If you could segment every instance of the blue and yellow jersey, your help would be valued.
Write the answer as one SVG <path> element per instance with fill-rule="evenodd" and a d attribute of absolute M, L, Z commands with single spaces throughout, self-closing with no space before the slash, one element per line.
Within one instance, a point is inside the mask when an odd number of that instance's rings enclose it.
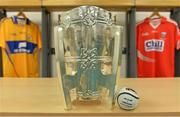
<path fill-rule="evenodd" d="M 3 76 L 6 77 L 38 77 L 39 75 L 39 51 L 42 47 L 41 42 L 41 34 L 38 25 L 32 22 L 28 19 L 22 19 L 25 20 L 25 24 L 24 24 L 17 22 L 23 20 L 21 19 L 20 19 L 15 16 L 14 16 L 10 18 L 4 18 L 0 23 L 0 46 L 2 49 L 3 70 Z"/>

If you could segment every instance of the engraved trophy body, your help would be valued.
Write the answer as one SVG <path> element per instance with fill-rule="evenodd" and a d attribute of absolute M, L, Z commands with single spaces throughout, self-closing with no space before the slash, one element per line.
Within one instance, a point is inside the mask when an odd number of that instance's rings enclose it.
<path fill-rule="evenodd" d="M 71 93 L 73 89 L 75 93 L 75 100 L 82 101 L 93 101 L 91 100 L 101 101 L 102 96 L 104 89 L 107 94 L 108 92 L 108 103 L 112 107 L 114 96 L 114 92 L 116 81 L 116 77 L 118 66 L 119 54 L 121 38 L 122 27 L 118 26 L 114 24 L 111 18 L 111 14 L 107 11 L 103 9 L 93 6 L 82 6 L 71 10 L 61 15 L 61 20 L 60 24 L 55 27 L 55 33 L 56 37 L 55 38 L 56 55 L 57 67 L 59 67 L 60 72 L 59 76 L 61 80 L 67 109 L 72 109 L 72 97 Z"/>

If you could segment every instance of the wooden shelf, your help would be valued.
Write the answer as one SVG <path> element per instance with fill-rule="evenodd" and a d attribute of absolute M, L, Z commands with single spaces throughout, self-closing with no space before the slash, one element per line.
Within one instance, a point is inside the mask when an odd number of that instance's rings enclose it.
<path fill-rule="evenodd" d="M 180 0 L 29 0 L 31 1 L 27 0 L 0 0 L 0 7 L 3 8 L 17 8 L 21 9 L 26 8 L 41 8 L 41 6 L 49 8 L 60 9 L 67 9 L 79 6 L 86 5 L 93 5 L 97 6 L 102 7 L 113 9 L 120 9 L 129 8 L 133 6 L 135 6 L 138 8 L 146 8 L 144 9 L 153 8 L 165 8 L 180 7 Z"/>
<path fill-rule="evenodd" d="M 49 7 L 53 8 L 51 7 L 55 8 L 53 7 L 69 8 L 75 7 L 83 5 L 93 5 L 101 7 L 109 7 L 117 9 L 117 8 L 120 9 L 123 7 L 124 8 L 130 7 L 134 5 L 134 0 L 43 0 L 42 5 L 46 7 Z"/>
<path fill-rule="evenodd" d="M 145 8 L 150 7 L 167 7 L 165 8 L 170 7 L 180 7 L 180 0 L 136 0 L 135 3 L 136 7 L 147 7 Z"/>
<path fill-rule="evenodd" d="M 0 0 L 0 6 L 1 8 L 6 7 L 4 8 L 8 7 L 9 8 L 14 7 L 18 8 L 19 7 L 23 8 L 26 7 L 24 8 L 29 7 L 41 7 L 41 0 Z"/>
<path fill-rule="evenodd" d="M 131 7 L 135 6 L 138 8 L 142 8 L 146 9 L 151 8 L 165 8 L 180 7 L 180 0 L 0 0 L 0 8 L 14 8 L 18 9 L 29 8 L 41 8 L 42 6 L 45 7 L 55 9 L 67 9 L 84 5 L 93 5 L 98 6 L 103 8 L 114 9 L 127 9 Z"/>
<path fill-rule="evenodd" d="M 119 89 L 125 86 L 132 88 L 137 91 L 140 97 L 140 101 L 138 106 L 135 110 L 131 111 L 126 111 L 115 106 L 113 110 L 111 110 L 105 105 L 105 101 L 99 104 L 91 104 L 93 103 L 85 104 L 77 104 L 73 108 L 73 110 L 69 111 L 64 110 L 64 101 L 63 92 L 61 86 L 61 81 L 56 78 L 24 78 L 0 78 L 0 116 L 4 115 L 5 116 L 154 116 L 180 116 L 180 78 L 170 79 L 172 78 L 155 78 L 143 79 L 133 78 L 129 79 L 119 78 L 117 82 L 117 88 Z"/>

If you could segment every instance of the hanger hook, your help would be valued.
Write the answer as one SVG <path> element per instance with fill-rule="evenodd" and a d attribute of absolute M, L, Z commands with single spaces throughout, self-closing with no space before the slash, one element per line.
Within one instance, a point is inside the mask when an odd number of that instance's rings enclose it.
<path fill-rule="evenodd" d="M 23 12 L 24 10 L 24 8 L 22 8 L 21 7 L 20 12 Z"/>
<path fill-rule="evenodd" d="M 158 11 L 158 8 L 154 8 L 154 11 Z"/>

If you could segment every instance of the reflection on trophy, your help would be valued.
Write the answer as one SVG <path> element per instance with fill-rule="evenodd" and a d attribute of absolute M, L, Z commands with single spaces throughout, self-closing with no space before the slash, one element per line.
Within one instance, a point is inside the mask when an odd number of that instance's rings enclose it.
<path fill-rule="evenodd" d="M 116 77 L 118 65 L 120 44 L 122 27 L 115 25 L 111 17 L 111 13 L 103 9 L 93 6 L 82 6 L 61 14 L 61 20 L 58 26 L 55 27 L 55 31 L 56 37 L 55 41 L 56 47 L 56 56 L 57 64 L 59 68 L 60 72 L 59 76 L 62 82 L 66 105 L 66 109 L 72 109 L 73 105 L 73 102 L 85 102 L 83 103 L 89 102 L 96 101 L 98 105 L 101 101 L 105 101 L 112 107 L 114 100 L 114 92 L 116 81 Z"/>

